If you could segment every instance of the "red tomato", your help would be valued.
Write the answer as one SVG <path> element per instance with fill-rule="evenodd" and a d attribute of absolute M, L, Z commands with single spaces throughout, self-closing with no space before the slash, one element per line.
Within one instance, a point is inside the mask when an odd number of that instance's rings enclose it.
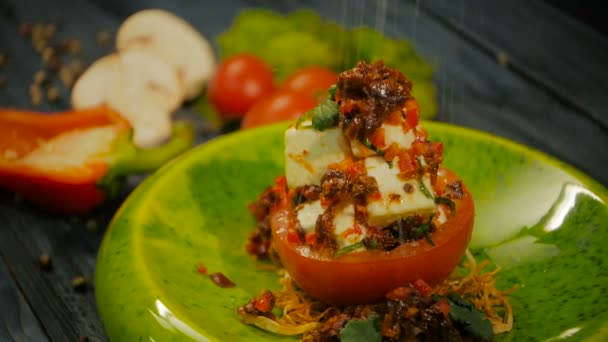
<path fill-rule="evenodd" d="M 470 192 L 465 187 L 463 199 L 455 200 L 456 214 L 431 234 L 435 247 L 423 240 L 415 244 L 404 244 L 391 251 L 368 250 L 368 251 L 346 254 L 337 259 L 308 254 L 304 255 L 299 252 L 295 245 L 287 241 L 287 229 L 284 229 L 285 222 L 293 219 L 293 213 L 289 209 L 287 195 L 271 216 L 272 237 L 273 245 L 278 254 L 283 265 L 296 282 L 309 294 L 328 303 L 345 305 L 371 303 L 382 299 L 390 291 L 398 287 L 421 279 L 431 286 L 435 286 L 445 280 L 454 270 L 463 256 L 471 238 L 474 218 L 474 206 Z M 453 176 L 452 172 L 445 170 L 443 172 Z"/>
<path fill-rule="evenodd" d="M 264 97 L 254 104 L 246 114 L 241 123 L 241 128 L 248 128 L 285 120 L 296 119 L 302 114 L 314 108 L 317 104 L 315 100 L 305 95 L 291 91 L 285 90 L 279 90 Z"/>
<path fill-rule="evenodd" d="M 296 92 L 303 93 L 308 95 L 319 101 L 324 99 L 330 86 L 336 84 L 338 75 L 333 71 L 329 69 L 321 67 L 306 67 L 296 71 L 285 80 L 281 87 L 283 89 L 292 90 Z"/>
<path fill-rule="evenodd" d="M 243 116 L 255 102 L 265 95 L 272 92 L 274 88 L 273 81 L 273 75 L 270 66 L 261 59 L 253 55 L 247 54 L 239 54 L 229 57 L 220 63 L 209 85 L 209 97 L 211 102 L 218 111 L 226 118 L 239 118 Z"/>

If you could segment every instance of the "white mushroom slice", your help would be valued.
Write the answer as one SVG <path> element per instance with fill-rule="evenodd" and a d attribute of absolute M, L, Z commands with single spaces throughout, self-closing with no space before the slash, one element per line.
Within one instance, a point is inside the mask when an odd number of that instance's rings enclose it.
<path fill-rule="evenodd" d="M 134 130 L 134 143 L 141 147 L 152 147 L 160 144 L 170 137 L 171 131 L 171 113 L 180 106 L 184 98 L 183 89 L 175 71 L 171 65 L 161 58 L 138 51 L 128 51 L 104 57 L 93 64 L 77 81 L 72 92 L 72 106 L 77 109 L 106 104 L 113 108 L 129 121 Z"/>
<path fill-rule="evenodd" d="M 108 102 L 108 98 L 113 97 L 112 93 L 117 91 L 116 87 L 120 84 L 120 79 L 119 56 L 116 54 L 111 54 L 103 57 L 94 62 L 77 80 L 72 90 L 71 98 L 72 106 L 77 109 L 92 107 L 100 105 Z"/>
<path fill-rule="evenodd" d="M 203 35 L 187 22 L 172 13 L 158 9 L 149 9 L 137 12 L 125 20 L 117 32 L 116 43 L 118 51 L 129 50 L 136 50 L 160 57 L 167 61 L 177 70 L 178 74 L 186 89 L 186 97 L 190 99 L 198 96 L 213 73 L 215 68 L 215 59 L 212 46 Z"/>

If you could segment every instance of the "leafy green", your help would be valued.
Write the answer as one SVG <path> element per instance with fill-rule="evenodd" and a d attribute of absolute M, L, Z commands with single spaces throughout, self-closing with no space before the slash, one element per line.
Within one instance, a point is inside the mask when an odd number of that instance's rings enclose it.
<path fill-rule="evenodd" d="M 295 11 L 287 15 L 283 15 L 264 9 L 248 9 L 242 11 L 235 19 L 231 28 L 220 35 L 217 39 L 221 59 L 242 52 L 252 53 L 262 58 L 272 66 L 276 76 L 280 81 L 299 68 L 310 66 L 323 66 L 338 72 L 354 67 L 359 60 L 370 62 L 382 59 L 386 65 L 399 69 L 412 80 L 414 86 L 412 92 L 421 107 L 421 118 L 430 119 L 437 114 L 437 106 L 435 100 L 435 87 L 432 81 L 434 69 L 419 56 L 408 40 L 390 38 L 381 33 L 370 28 L 362 27 L 347 29 L 333 22 L 323 20 L 316 12 L 304 9 Z"/>
<path fill-rule="evenodd" d="M 377 146 L 373 145 L 370 140 L 366 138 L 366 139 L 361 140 L 361 143 L 368 148 L 373 151 L 378 155 L 380 156 L 384 156 L 384 151 L 378 148 Z"/>
<path fill-rule="evenodd" d="M 365 245 L 363 241 L 359 241 L 359 242 L 344 247 L 336 251 L 335 255 L 334 253 L 334 258 L 338 258 L 345 254 L 353 252 L 360 248 L 365 247 Z"/>
<path fill-rule="evenodd" d="M 424 182 L 420 176 L 418 179 L 419 188 L 426 197 L 430 199 L 434 199 L 434 197 L 433 195 L 426 186 Z"/>
<path fill-rule="evenodd" d="M 345 342 L 378 342 L 382 340 L 382 337 L 380 331 L 380 321 L 378 315 L 373 315 L 364 320 L 351 320 L 344 326 L 340 332 L 340 341 Z"/>
<path fill-rule="evenodd" d="M 446 197 L 439 196 L 435 198 L 435 203 L 438 204 L 443 204 L 448 205 L 449 209 L 450 207 L 451 216 L 453 217 L 455 214 L 455 202 L 450 199 Z"/>
<path fill-rule="evenodd" d="M 483 313 L 475 308 L 472 304 L 464 300 L 462 297 L 455 293 L 452 293 L 445 297 L 434 295 L 433 296 L 434 301 L 438 301 L 441 298 L 446 298 L 450 306 L 450 310 L 449 314 L 451 319 L 458 328 L 465 334 L 485 340 L 491 340 L 493 336 L 492 325 L 491 323 Z"/>
<path fill-rule="evenodd" d="M 312 124 L 314 129 L 321 131 L 333 127 L 337 124 L 338 120 L 338 107 L 336 103 L 329 98 L 323 102 L 313 109 L 312 120 Z"/>
<path fill-rule="evenodd" d="M 433 246 L 435 245 L 429 234 L 430 234 L 430 229 L 435 213 L 432 213 L 430 216 L 428 221 L 424 224 L 420 226 L 413 230 L 413 238 L 417 238 L 423 235 L 426 241 Z"/>

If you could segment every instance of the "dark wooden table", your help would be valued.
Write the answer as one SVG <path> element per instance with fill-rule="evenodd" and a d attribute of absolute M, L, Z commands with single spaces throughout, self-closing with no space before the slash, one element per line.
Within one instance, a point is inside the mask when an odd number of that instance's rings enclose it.
<path fill-rule="evenodd" d="M 240 8 L 247 6 L 266 6 L 284 12 L 300 7 L 316 8 L 323 16 L 348 25 L 363 24 L 374 27 L 378 13 L 385 16 L 384 29 L 388 35 L 410 39 L 424 57 L 437 63 L 436 83 L 438 87 L 439 120 L 494 133 L 539 149 L 579 168 L 603 184 L 608 186 L 608 38 L 543 2 L 537 1 L 458 1 L 438 0 L 416 1 L 249 1 L 223 0 L 219 2 L 172 1 L 68 0 L 44 1 L 0 0 L 0 52 L 9 52 L 11 61 L 0 73 L 10 83 L 0 91 L 0 105 L 32 109 L 27 92 L 34 73 L 40 66 L 40 60 L 29 43 L 20 38 L 17 33 L 20 22 L 51 20 L 59 22 L 58 34 L 82 39 L 84 58 L 90 61 L 108 52 L 96 46 L 95 35 L 102 29 L 115 30 L 124 18 L 135 11 L 147 7 L 166 8 L 185 18 L 208 37 L 213 37 L 227 28 Z M 16 201 L 13 195 L 0 191 L 0 341 L 76 341 L 83 335 L 90 341 L 105 340 L 104 330 L 96 310 L 93 282 L 97 249 L 110 218 L 130 191 L 141 181 L 143 177 L 131 177 L 119 197 L 89 215 L 81 217 L 53 216 Z M 204 120 L 185 107 L 182 115 L 198 118 L 199 144 L 218 133 L 205 130 Z M 90 280 L 86 291 L 75 291 L 71 282 L 78 275 Z M 53 268 L 47 272 L 40 269 L 37 258 L 45 253 L 51 256 Z M 45 105 L 36 109 L 53 110 L 68 108 L 66 94 L 64 100 L 56 105 Z"/>

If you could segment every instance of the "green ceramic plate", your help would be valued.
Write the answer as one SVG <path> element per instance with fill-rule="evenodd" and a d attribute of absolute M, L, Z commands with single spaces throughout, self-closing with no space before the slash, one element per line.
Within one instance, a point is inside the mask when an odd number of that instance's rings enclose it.
<path fill-rule="evenodd" d="M 224 136 L 197 148 L 159 171 L 137 188 L 117 214 L 107 232 L 99 253 L 96 280 L 98 307 L 109 337 L 116 341 L 162 341 L 185 340 L 233 341 L 294 340 L 269 334 L 241 323 L 235 310 L 263 288 L 278 288 L 275 273 L 257 271 L 243 249 L 246 238 L 254 223 L 245 206 L 283 170 L 283 124 Z M 579 341 L 604 340 L 608 333 L 608 226 L 607 190 L 580 172 L 552 158 L 509 141 L 479 132 L 437 123 L 425 123 L 432 137 L 445 143 L 445 165 L 454 170 L 464 179 L 474 194 L 477 214 L 472 247 L 478 255 L 489 257 L 502 268 L 498 283 L 500 288 L 508 288 L 517 283 L 521 288 L 511 296 L 515 319 L 514 331 L 495 338 L 502 341 Z M 196 272 L 198 264 L 204 264 L 210 272 L 222 272 L 238 284 L 235 288 L 225 289 L 215 286 L 207 277 Z"/>

